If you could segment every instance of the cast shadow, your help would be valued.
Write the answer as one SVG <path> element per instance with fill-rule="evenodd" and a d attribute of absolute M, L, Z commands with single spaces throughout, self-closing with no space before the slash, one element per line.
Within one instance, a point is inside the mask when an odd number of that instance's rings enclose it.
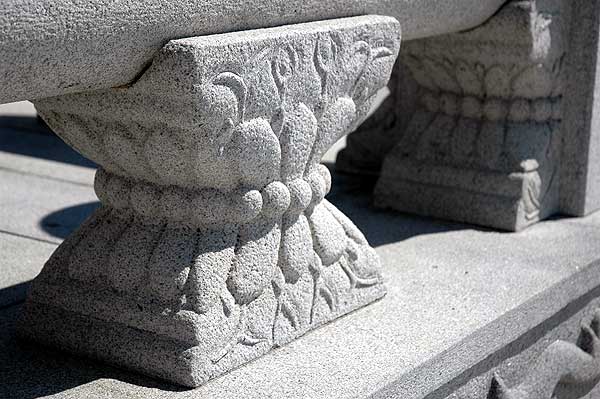
<path fill-rule="evenodd" d="M 372 193 L 377 180 L 376 176 L 362 176 L 339 173 L 335 171 L 335 163 L 325 163 L 332 175 L 332 188 L 326 199 L 334 205 L 353 221 L 356 226 L 361 230 L 371 245 L 375 247 L 401 241 L 425 234 L 434 234 L 462 230 L 495 231 L 483 227 L 431 218 L 411 215 L 395 211 L 378 209 L 373 206 L 372 199 Z"/>
<path fill-rule="evenodd" d="M 39 223 L 40 227 L 46 232 L 56 237 L 64 239 L 68 236 L 86 220 L 100 205 L 99 201 L 77 205 L 61 209 L 46 215 Z"/>
<path fill-rule="evenodd" d="M 93 168 L 97 167 L 95 163 L 85 158 L 67 145 L 44 124 L 34 117 L 0 116 L 0 151 L 65 163 L 86 167 Z"/>

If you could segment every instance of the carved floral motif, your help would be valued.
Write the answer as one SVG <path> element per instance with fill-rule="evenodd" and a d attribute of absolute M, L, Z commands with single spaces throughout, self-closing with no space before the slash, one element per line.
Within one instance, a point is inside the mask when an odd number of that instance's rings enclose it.
<path fill-rule="evenodd" d="M 582 325 L 580 338 L 578 344 L 558 340 L 552 343 L 543 351 L 519 384 L 510 389 L 502 378 L 496 374 L 493 378 L 487 399 L 551 399 L 558 384 L 564 384 L 578 386 L 597 382 L 600 377 L 600 310 L 597 310 L 589 324 Z"/>
<path fill-rule="evenodd" d="M 306 24 L 289 31 L 279 28 L 179 40 L 168 43 L 140 79 L 129 87 L 46 99 L 35 104 L 45 119 L 69 144 L 101 165 L 94 186 L 103 206 L 45 267 L 57 269 L 37 285 L 33 298 L 105 320 L 120 323 L 186 343 L 204 374 L 176 379 L 192 386 L 344 314 L 384 295 L 377 255 L 351 221 L 324 199 L 331 186 L 329 171 L 318 163 L 326 150 L 363 120 L 378 89 L 387 83 L 399 46 L 396 22 L 389 18 L 367 17 L 344 20 L 336 30 L 327 23 Z M 45 284 L 73 294 L 94 286 L 89 300 L 73 303 L 67 298 L 44 298 Z M 109 297 L 117 308 L 97 306 Z"/>

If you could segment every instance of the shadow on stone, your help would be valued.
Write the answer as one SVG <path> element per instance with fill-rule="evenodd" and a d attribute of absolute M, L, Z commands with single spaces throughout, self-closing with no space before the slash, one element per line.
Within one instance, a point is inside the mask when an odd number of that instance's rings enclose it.
<path fill-rule="evenodd" d="M 377 176 L 363 176 L 339 173 L 335 171 L 335 165 L 331 163 L 325 163 L 332 175 L 332 189 L 326 198 L 354 222 L 363 233 L 371 245 L 375 247 L 400 241 L 424 234 L 433 234 L 461 230 L 493 231 L 483 227 L 406 214 L 399 212 L 374 208 L 372 201 L 372 193 L 377 180 Z"/>
<path fill-rule="evenodd" d="M 28 281 L 21 283 L 17 284 L 0 289 L 0 310 L 7 308 L 17 303 L 22 302 L 25 298 L 30 282 Z"/>
<path fill-rule="evenodd" d="M 95 163 L 85 158 L 69 147 L 44 124 L 40 123 L 36 117 L 30 117 L 0 116 L 0 151 L 23 155 L 86 167 L 92 168 L 96 168 Z"/>
<path fill-rule="evenodd" d="M 45 216 L 39 223 L 41 228 L 46 232 L 56 237 L 65 238 L 78 228 L 88 216 L 89 216 L 100 206 L 100 202 L 96 201 L 61 209 Z"/>

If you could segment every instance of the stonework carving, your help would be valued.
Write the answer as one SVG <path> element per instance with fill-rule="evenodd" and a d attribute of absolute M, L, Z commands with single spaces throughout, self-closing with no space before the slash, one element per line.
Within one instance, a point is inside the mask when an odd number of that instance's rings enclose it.
<path fill-rule="evenodd" d="M 499 375 L 495 375 L 491 384 L 488 399 L 551 399 L 558 384 L 575 385 L 595 384 L 600 378 L 600 310 L 596 310 L 592 320 L 589 324 L 582 324 L 578 345 L 560 340 L 555 341 L 544 350 L 530 369 L 530 371 L 517 386 L 510 388 Z"/>
<path fill-rule="evenodd" d="M 384 17 L 360 17 L 291 26 L 169 41 L 140 78 L 128 87 L 49 98 L 35 103 L 49 125 L 70 145 L 102 166 L 96 174 L 95 190 L 103 206 L 55 252 L 33 285 L 19 330 L 22 335 L 106 360 L 189 386 L 196 386 L 384 295 L 378 257 L 354 224 L 324 198 L 331 186 L 330 173 L 318 161 L 332 144 L 362 122 L 378 89 L 386 84 L 399 49 L 399 28 L 395 19 Z"/>
<path fill-rule="evenodd" d="M 532 0 L 510 2 L 484 25 L 471 31 L 414 41 L 406 43 L 400 60 L 420 87 L 415 96 L 416 110 L 396 107 L 396 115 L 408 112 L 412 115 L 406 127 L 388 129 L 385 142 L 388 149 L 395 145 L 391 151 L 386 152 L 380 179 L 375 191 L 375 201 L 378 206 L 512 230 L 519 230 L 555 212 L 558 206 L 558 173 L 563 84 L 562 73 L 565 50 L 560 6 Z M 357 154 L 355 139 L 350 137 L 348 154 Z M 355 159 L 361 164 L 360 155 L 343 162 L 343 169 Z M 368 139 L 361 144 L 370 148 L 379 145 L 369 143 Z"/>

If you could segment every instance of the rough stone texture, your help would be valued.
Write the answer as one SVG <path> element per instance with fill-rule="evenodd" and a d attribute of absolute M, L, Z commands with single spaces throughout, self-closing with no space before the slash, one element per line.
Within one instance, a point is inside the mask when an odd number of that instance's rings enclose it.
<path fill-rule="evenodd" d="M 90 205 L 98 200 L 91 191 L 89 186 L 54 180 L 15 171 L 0 170 L 0 180 L 3 186 L 12 189 L 0 190 L 0 230 L 18 234 L 22 236 L 57 244 L 61 241 L 58 237 L 65 237 L 66 232 L 70 231 L 82 220 L 76 215 L 87 207 L 81 203 Z M 52 215 L 59 205 L 73 207 L 70 215 Z M 39 204 L 34 200 L 43 193 L 49 194 L 46 202 Z"/>
<path fill-rule="evenodd" d="M 565 86 L 563 144 L 560 179 L 560 207 L 562 213 L 579 216 L 587 214 L 600 208 L 600 136 L 599 118 L 600 108 L 598 98 L 600 91 L 598 80 L 598 62 L 600 26 L 600 3 L 595 1 L 572 0 L 572 24 L 570 25 L 569 40 L 570 49 L 565 61 L 566 79 Z"/>
<path fill-rule="evenodd" d="M 347 398 L 366 397 L 388 385 L 390 395 L 401 386 L 413 387 L 412 397 L 421 399 L 444 385 L 448 393 L 473 376 L 477 387 L 467 398 L 485 398 L 495 371 L 510 388 L 520 384 L 543 349 L 557 339 L 575 343 L 581 321 L 587 322 L 592 315 L 574 316 L 567 329 L 562 328 L 545 337 L 547 330 L 568 316 L 549 317 L 576 296 L 564 285 L 534 307 L 524 308 L 519 306 L 562 280 L 573 288 L 586 287 L 571 277 L 600 255 L 600 215 L 544 222 L 514 235 L 473 229 L 469 226 L 369 208 L 370 182 L 333 174 L 332 192 L 326 197 L 355 222 L 381 257 L 388 293 L 384 299 L 318 329 L 293 342 L 196 389 L 189 390 L 97 362 L 14 339 L 14 322 L 22 307 L 0 308 L 0 397 L 10 399 L 39 398 L 143 398 L 239 398 L 241 392 L 248 398 Z M 0 248 L 0 283 L 14 284 L 39 270 L 49 252 L 45 243 L 31 240 L 27 246 L 7 245 Z M 53 205 L 47 212 L 54 213 L 71 204 L 67 182 L 71 173 L 53 168 L 53 163 L 47 162 L 56 190 L 31 191 L 30 207 Z M 500 362 L 508 352 L 507 367 L 478 375 L 482 367 L 471 368 L 487 357 Z M 524 355 L 521 369 L 509 348 L 523 348 L 538 337 L 543 337 L 530 347 L 531 355 Z M 528 337 L 502 352 L 506 342 L 522 335 Z M 3 180 L 3 187 L 13 190 L 18 180 Z M 0 303 L 12 293 L 1 286 Z M 593 273 L 582 278 L 593 285 L 598 281 Z M 23 267 L 23 276 L 12 274 L 11 267 Z M 83 202 L 94 195 L 92 188 L 88 186 Z M 533 334 L 523 334 L 524 330 L 540 325 Z M 597 398 L 597 388 L 585 399 Z M 511 318 L 492 323 L 507 313 Z M 21 259 L 24 251 L 28 251 L 26 264 Z M 12 203 L 11 209 L 18 209 L 19 203 Z M 35 222 L 24 218 L 23 225 Z M 38 181 L 28 181 L 28 185 L 38 185 Z M 561 399 L 578 397 L 563 395 Z M 48 148 L 56 152 L 58 146 Z"/>
<path fill-rule="evenodd" d="M 534 367 L 536 358 L 555 340 L 577 343 L 581 322 L 586 323 L 592 318 L 593 303 L 569 317 L 588 300 L 571 301 L 599 281 L 594 271 L 576 280 L 572 277 L 600 255 L 600 215 L 542 222 L 518 234 L 506 234 L 474 229 L 470 226 L 378 210 L 368 207 L 371 182 L 333 174 L 332 192 L 326 197 L 355 222 L 381 257 L 388 293 L 384 299 L 322 327 L 293 342 L 196 389 L 189 390 L 97 362 L 14 339 L 14 323 L 21 310 L 21 306 L 11 306 L 0 310 L 0 398 L 19 399 L 44 397 L 128 399 L 239 398 L 242 391 L 245 398 L 348 398 L 367 397 L 387 386 L 381 397 L 405 397 L 400 387 L 412 388 L 409 398 L 439 398 L 451 392 L 456 399 L 486 398 L 495 371 L 510 389 L 520 384 Z M 9 285 L 0 287 L 0 303 L 10 303 L 13 284 L 26 280 L 40 268 L 49 252 L 45 243 L 29 240 L 28 246 L 0 244 L 0 284 Z M 47 212 L 54 213 L 71 204 L 67 182 L 71 173 L 46 160 L 46 164 L 57 188 L 30 192 L 29 207 L 53 205 Z M 526 307 L 520 306 L 561 281 L 566 282 Z M 558 398 L 598 398 L 597 387 L 586 396 L 559 394 Z M 18 180 L 3 180 L 3 187 L 13 190 Z M 23 275 L 12 273 L 11 267 L 23 267 Z M 94 191 L 88 186 L 83 203 Z M 18 211 L 19 203 L 11 203 L 10 208 Z M 21 262 L 25 250 L 28 263 Z M 48 150 L 57 151 L 59 147 L 52 145 Z M 30 164 L 22 162 L 22 172 Z M 34 222 L 23 219 L 23 226 Z"/>
<path fill-rule="evenodd" d="M 569 7 L 559 1 L 511 1 L 485 24 L 471 31 L 409 42 L 405 46 L 401 60 L 419 85 L 416 110 L 403 106 L 406 102 L 391 101 L 399 122 L 392 125 L 380 124 L 380 132 L 372 143 L 365 137 L 362 147 L 389 149 L 395 140 L 397 145 L 388 153 L 375 151 L 385 156 L 380 180 L 375 192 L 375 201 L 378 206 L 510 230 L 519 230 L 559 210 L 559 171 L 563 86 L 562 82 L 566 24 L 569 20 Z M 342 170 L 349 170 L 354 157 L 359 167 L 362 161 L 360 145 L 362 130 L 373 130 L 372 122 L 349 140 L 350 151 L 341 164 Z M 410 122 L 404 127 L 404 113 L 411 115 Z M 405 95 L 411 100 L 414 96 L 410 92 Z"/>
<path fill-rule="evenodd" d="M 507 399 L 597 398 L 600 391 L 597 386 L 600 376 L 599 344 L 600 264 L 596 261 L 572 276 L 541 293 L 474 333 L 450 351 L 464 351 L 463 357 L 446 355 L 425 363 L 413 372 L 413 379 L 404 379 L 388 386 L 371 397 L 376 398 L 388 397 L 474 399 L 478 398 Z M 445 382 L 419 396 L 414 394 L 415 389 L 420 390 L 421 386 L 411 385 L 426 375 Z"/>
<path fill-rule="evenodd" d="M 140 79 L 130 87 L 49 98 L 35 103 L 41 115 L 66 142 L 102 166 L 95 178 L 95 190 L 103 205 L 59 247 L 32 286 L 19 331 L 22 336 L 83 353 L 185 385 L 196 386 L 292 340 L 314 328 L 377 299 L 384 295 L 379 259 L 362 234 L 340 211 L 323 199 L 331 184 L 329 171 L 318 162 L 329 147 L 364 119 L 378 90 L 387 83 L 400 45 L 399 25 L 393 18 L 369 16 L 170 41 Z"/>
<path fill-rule="evenodd" d="M 124 85 L 134 81 L 161 48 L 171 39 L 252 29 L 367 14 L 391 15 L 402 23 L 405 37 L 422 37 L 470 28 L 481 23 L 495 12 L 505 0 L 456 0 L 441 2 L 437 0 L 338 0 L 331 1 L 311 0 L 268 1 L 262 0 L 204 0 L 142 1 L 138 0 L 108 1 L 86 0 L 5 0 L 0 17 L 0 84 L 0 103 Z"/>

